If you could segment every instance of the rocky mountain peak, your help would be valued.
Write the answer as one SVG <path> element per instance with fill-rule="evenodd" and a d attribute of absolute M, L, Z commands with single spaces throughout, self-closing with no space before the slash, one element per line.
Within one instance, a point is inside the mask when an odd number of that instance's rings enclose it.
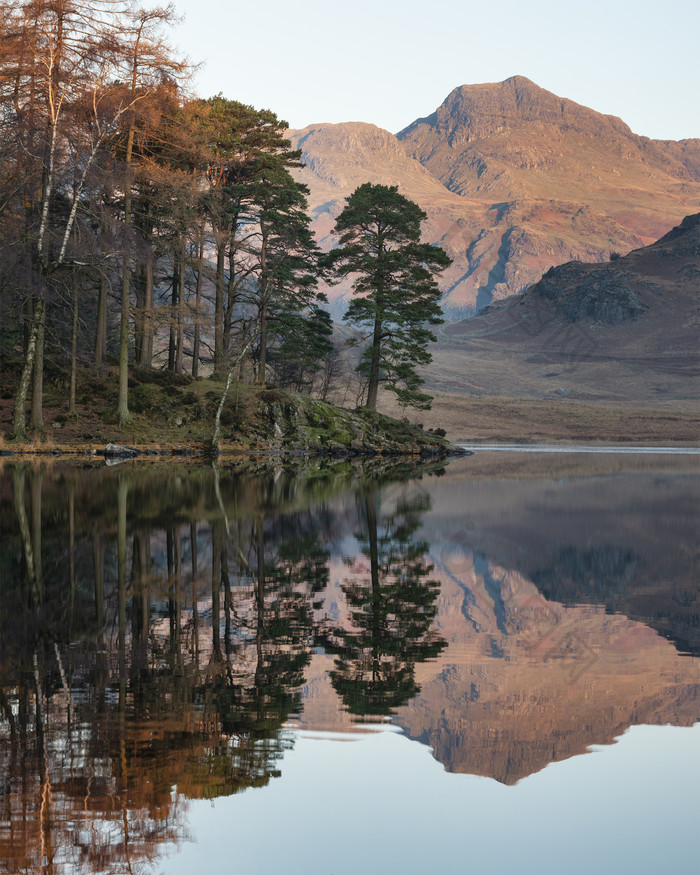
<path fill-rule="evenodd" d="M 365 182 L 395 185 L 429 215 L 422 229 L 425 238 L 444 247 L 454 263 L 440 278 L 444 309 L 448 319 L 460 319 L 537 281 L 551 266 L 572 261 L 607 262 L 613 252 L 623 254 L 657 240 L 700 203 L 700 140 L 664 142 L 637 136 L 620 119 L 602 114 L 543 89 L 522 75 L 501 82 L 458 86 L 430 116 L 418 120 L 396 136 L 376 126 L 360 122 L 312 125 L 288 134 L 294 146 L 301 149 L 305 166 L 298 177 L 311 188 L 310 203 L 316 236 L 323 248 L 335 246 L 334 222 L 352 191 Z M 329 297 L 335 301 L 348 294 L 349 285 L 329 289 Z"/>
<path fill-rule="evenodd" d="M 400 140 L 409 141 L 418 136 L 428 127 L 436 134 L 447 139 L 453 148 L 481 139 L 506 135 L 524 126 L 536 126 L 570 133 L 575 131 L 590 136 L 623 137 L 633 136 L 631 130 L 619 119 L 601 114 L 545 90 L 523 76 L 514 76 L 502 82 L 460 86 L 452 91 L 433 115 L 416 121 L 397 135 Z"/>
<path fill-rule="evenodd" d="M 408 158 L 395 136 L 389 132 L 372 124 L 361 122 L 347 122 L 336 124 L 314 124 L 303 129 L 289 131 L 288 136 L 295 148 L 303 150 L 301 160 L 309 171 L 320 180 L 340 188 L 376 180 L 371 177 L 379 174 L 403 172 L 409 164 L 411 173 L 426 177 L 430 174 L 420 165 Z"/>

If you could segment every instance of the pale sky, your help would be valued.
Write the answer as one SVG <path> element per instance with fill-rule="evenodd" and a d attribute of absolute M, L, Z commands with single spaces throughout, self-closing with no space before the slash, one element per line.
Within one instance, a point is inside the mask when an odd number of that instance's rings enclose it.
<path fill-rule="evenodd" d="M 186 19 L 172 34 L 173 42 L 195 62 L 205 62 L 194 81 L 197 93 L 204 97 L 221 92 L 227 97 L 273 111 L 296 129 L 319 122 L 368 121 L 395 133 L 416 119 L 431 114 L 458 85 L 500 81 L 519 73 L 546 89 L 602 112 L 621 117 L 636 133 L 659 139 L 700 138 L 700 0 L 461 0 L 346 0 L 305 0 L 298 4 L 284 0 L 175 0 L 176 8 Z"/>

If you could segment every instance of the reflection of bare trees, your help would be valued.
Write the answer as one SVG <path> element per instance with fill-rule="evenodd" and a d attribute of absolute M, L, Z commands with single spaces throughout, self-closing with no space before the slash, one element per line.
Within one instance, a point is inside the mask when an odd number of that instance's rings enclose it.
<path fill-rule="evenodd" d="M 416 692 L 414 665 L 443 646 L 431 629 L 436 589 L 415 534 L 424 507 L 405 502 L 379 518 L 374 494 L 358 503 L 325 501 L 337 488 L 336 473 L 324 468 L 289 477 L 278 471 L 261 477 L 233 476 L 216 467 L 146 471 L 133 468 L 60 472 L 18 466 L 0 480 L 2 527 L 0 560 L 0 775 L 0 858 L 11 872 L 135 872 L 148 869 L 165 847 L 186 840 L 188 800 L 222 796 L 266 784 L 276 775 L 292 737 L 284 725 L 301 710 L 301 692 L 313 647 L 328 642 L 338 653 L 338 689 L 355 684 L 364 712 L 383 713 Z M 318 620 L 330 575 L 328 543 L 339 543 L 357 526 L 358 510 L 364 532 L 357 537 L 365 554 L 349 572 L 345 592 L 364 643 Z M 346 471 L 358 487 L 357 471 Z"/>
<path fill-rule="evenodd" d="M 185 840 L 187 800 L 228 795 L 246 787 L 262 786 L 279 773 L 279 762 L 291 740 L 282 725 L 300 705 L 299 693 L 313 638 L 313 594 L 326 584 L 328 556 L 318 545 L 318 524 L 310 511 L 274 521 L 276 484 L 267 490 L 268 507 L 250 509 L 250 482 L 223 482 L 224 515 L 213 495 L 212 473 L 204 472 L 192 482 L 158 482 L 158 497 L 132 472 L 111 472 L 97 492 L 79 478 L 46 477 L 41 471 L 17 467 L 10 483 L 0 480 L 0 500 L 12 510 L 4 514 L 0 566 L 0 753 L 0 857 L 9 872 L 136 872 L 149 868 L 163 846 Z M 192 504 L 181 503 L 183 485 Z"/>

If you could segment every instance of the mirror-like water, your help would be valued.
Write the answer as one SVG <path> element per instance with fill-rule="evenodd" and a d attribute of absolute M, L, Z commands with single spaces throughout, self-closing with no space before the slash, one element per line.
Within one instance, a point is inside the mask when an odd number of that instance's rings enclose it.
<path fill-rule="evenodd" d="M 231 871 L 252 873 L 499 872 L 658 872 L 693 868 L 698 852 L 696 793 L 700 774 L 700 602 L 699 577 L 700 469 L 694 457 L 541 457 L 484 453 L 420 472 L 329 462 L 293 470 L 260 462 L 259 471 L 156 464 L 101 467 L 8 465 L 0 469 L 0 872 L 84 873 Z"/>

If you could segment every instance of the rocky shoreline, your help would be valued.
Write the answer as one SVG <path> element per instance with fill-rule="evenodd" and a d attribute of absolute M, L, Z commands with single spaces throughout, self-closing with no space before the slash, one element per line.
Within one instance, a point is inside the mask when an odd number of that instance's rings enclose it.
<path fill-rule="evenodd" d="M 461 448 L 449 442 L 441 429 L 432 430 L 362 408 L 353 410 L 337 407 L 301 394 L 273 389 L 264 389 L 225 406 L 218 442 L 212 446 L 210 422 L 194 401 L 188 404 L 185 398 L 174 408 L 180 420 L 192 427 L 186 431 L 158 422 L 155 404 L 149 424 L 142 417 L 122 429 L 115 426 L 99 435 L 61 433 L 51 440 L 44 435 L 32 442 L 0 441 L 0 456 L 25 455 L 99 457 L 115 460 L 134 458 L 209 458 L 227 454 L 246 455 L 304 456 L 344 458 L 373 456 L 431 458 L 463 454 Z"/>

